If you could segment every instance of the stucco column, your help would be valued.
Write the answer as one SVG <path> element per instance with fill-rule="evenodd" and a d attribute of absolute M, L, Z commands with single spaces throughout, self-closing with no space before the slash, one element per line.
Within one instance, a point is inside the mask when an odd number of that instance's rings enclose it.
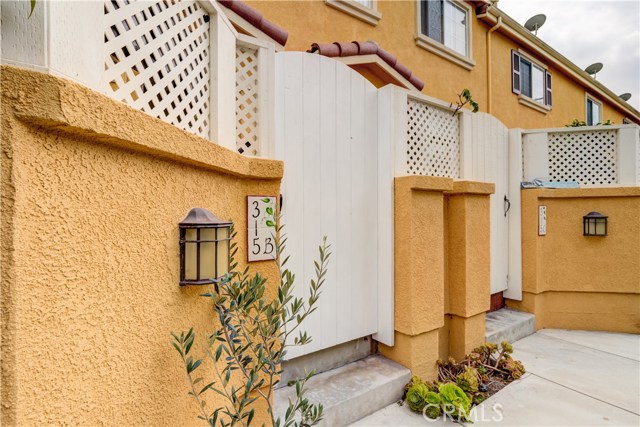
<path fill-rule="evenodd" d="M 395 345 L 391 347 L 380 344 L 380 352 L 387 357 L 411 369 L 414 374 L 431 379 L 435 379 L 436 371 L 435 361 L 439 358 L 439 329 L 444 326 L 445 303 L 444 232 L 444 191 L 451 191 L 453 187 L 453 179 L 419 176 L 395 178 L 395 239 Z"/>
<path fill-rule="evenodd" d="M 453 186 L 453 190 L 446 194 L 447 212 L 447 246 L 446 255 L 449 323 L 449 355 L 459 360 L 474 348 L 484 343 L 485 335 L 485 312 L 489 309 L 490 291 L 490 196 L 495 190 L 494 184 L 468 181 L 456 181 Z"/>

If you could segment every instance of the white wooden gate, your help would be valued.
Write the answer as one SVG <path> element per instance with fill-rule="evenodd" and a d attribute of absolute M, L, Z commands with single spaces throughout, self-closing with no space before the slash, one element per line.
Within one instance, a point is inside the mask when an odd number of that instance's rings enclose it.
<path fill-rule="evenodd" d="M 515 200 L 509 189 L 509 131 L 501 122 L 491 115 L 484 113 L 471 114 L 472 144 L 472 166 L 470 179 L 495 183 L 495 193 L 491 195 L 491 211 L 490 215 L 491 227 L 490 239 L 491 253 L 491 294 L 506 290 L 509 284 L 509 257 L 516 254 L 510 254 L 509 245 L 509 217 L 517 210 L 510 210 Z"/>
<path fill-rule="evenodd" d="M 396 89 L 393 94 L 393 112 L 396 116 L 395 127 L 399 129 L 393 137 L 396 141 L 395 172 L 397 176 L 410 175 L 441 176 L 461 179 L 495 183 L 496 188 L 490 202 L 491 292 L 495 293 L 509 289 L 509 298 L 521 299 L 520 281 L 521 269 L 520 255 L 519 186 L 521 178 L 521 154 L 511 149 L 509 130 L 496 118 L 485 113 L 472 113 L 465 110 L 456 115 L 452 114 L 453 108 L 445 103 L 423 95 Z M 519 134 L 513 136 L 515 142 L 519 141 Z"/>
<path fill-rule="evenodd" d="M 308 297 L 308 282 L 314 275 L 313 260 L 318 256 L 318 247 L 324 234 L 332 246 L 328 275 L 320 297 L 318 310 L 305 321 L 304 328 L 314 340 L 308 345 L 291 349 L 287 357 L 295 357 L 379 332 L 379 293 L 393 288 L 393 250 L 389 236 L 392 231 L 392 161 L 379 158 L 378 137 L 378 91 L 370 82 L 340 62 L 318 55 L 299 52 L 276 53 L 276 119 L 275 142 L 276 157 L 285 162 L 285 174 L 282 185 L 283 203 L 282 213 L 288 240 L 289 267 L 297 276 L 296 295 Z M 388 165 L 388 174 L 381 183 L 378 161 Z M 393 338 L 393 321 L 384 325 L 384 336 Z"/>

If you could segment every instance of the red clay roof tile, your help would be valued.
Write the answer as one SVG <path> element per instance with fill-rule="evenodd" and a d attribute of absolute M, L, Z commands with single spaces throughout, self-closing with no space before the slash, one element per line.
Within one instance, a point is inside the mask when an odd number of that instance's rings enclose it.
<path fill-rule="evenodd" d="M 219 3 L 223 6 L 231 10 L 251 24 L 283 46 L 286 44 L 288 37 L 288 32 L 265 18 L 260 12 L 252 8 L 245 3 L 239 0 L 219 0 Z"/>
<path fill-rule="evenodd" d="M 409 68 L 398 62 L 396 58 L 373 42 L 369 41 L 361 42 L 354 41 L 349 43 L 344 42 L 324 43 L 313 43 L 308 52 L 313 53 L 317 53 L 324 56 L 331 57 L 341 57 L 376 54 L 386 63 L 411 83 L 417 90 L 422 90 L 424 86 L 424 82 L 419 78 L 413 74 Z"/>

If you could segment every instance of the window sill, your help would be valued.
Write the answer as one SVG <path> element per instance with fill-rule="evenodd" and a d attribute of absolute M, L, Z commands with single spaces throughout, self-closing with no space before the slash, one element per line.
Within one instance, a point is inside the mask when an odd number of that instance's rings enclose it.
<path fill-rule="evenodd" d="M 543 105 L 538 103 L 534 101 L 530 98 L 524 95 L 518 95 L 518 101 L 519 103 L 535 110 L 544 114 L 546 114 L 551 110 L 550 106 Z"/>
<path fill-rule="evenodd" d="M 457 52 L 430 38 L 419 33 L 415 38 L 417 46 L 429 51 L 462 67 L 468 70 L 472 70 L 475 66 L 475 61 L 468 57 L 462 55 Z"/>
<path fill-rule="evenodd" d="M 378 11 L 360 4 L 352 0 L 325 0 L 325 4 L 339 10 L 365 22 L 376 27 L 382 16 Z"/>

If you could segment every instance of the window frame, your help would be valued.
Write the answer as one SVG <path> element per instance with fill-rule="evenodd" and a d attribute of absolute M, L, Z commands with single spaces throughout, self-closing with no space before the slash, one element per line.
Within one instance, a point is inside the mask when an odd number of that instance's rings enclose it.
<path fill-rule="evenodd" d="M 383 15 L 378 11 L 378 0 L 370 0 L 371 5 L 369 8 L 356 0 L 325 0 L 326 5 L 334 8 L 354 17 L 376 27 Z"/>
<path fill-rule="evenodd" d="M 547 65 L 537 60 L 520 49 L 513 49 L 511 52 L 511 72 L 512 76 L 511 83 L 512 92 L 518 95 L 518 99 L 519 103 L 546 114 L 552 109 L 553 101 L 552 76 Z M 531 65 L 531 70 L 535 67 L 543 72 L 543 103 L 537 102 L 534 98 L 523 93 L 523 83 L 522 62 L 523 60 Z M 531 87 L 531 92 L 533 96 L 533 72 L 530 73 Z M 517 73 L 520 88 L 516 88 L 515 77 Z M 516 56 L 519 61 L 517 72 L 514 65 Z"/>
<path fill-rule="evenodd" d="M 589 126 L 595 126 L 599 123 L 603 123 L 603 103 L 593 96 L 585 92 L 585 123 Z M 590 124 L 588 121 L 589 112 L 588 108 L 589 102 L 591 100 L 592 104 L 597 104 L 599 107 L 599 115 L 598 120 Z"/>
<path fill-rule="evenodd" d="M 440 42 L 422 33 L 422 8 L 423 0 L 419 0 L 415 2 L 416 4 L 416 32 L 415 41 L 418 46 L 452 62 L 468 70 L 472 70 L 475 66 L 475 61 L 473 60 L 472 27 L 473 10 L 470 5 L 463 1 L 459 0 L 440 0 L 444 2 L 448 2 L 462 10 L 466 15 L 466 40 L 467 54 L 463 55 L 451 48 L 445 45 L 444 42 Z"/>

